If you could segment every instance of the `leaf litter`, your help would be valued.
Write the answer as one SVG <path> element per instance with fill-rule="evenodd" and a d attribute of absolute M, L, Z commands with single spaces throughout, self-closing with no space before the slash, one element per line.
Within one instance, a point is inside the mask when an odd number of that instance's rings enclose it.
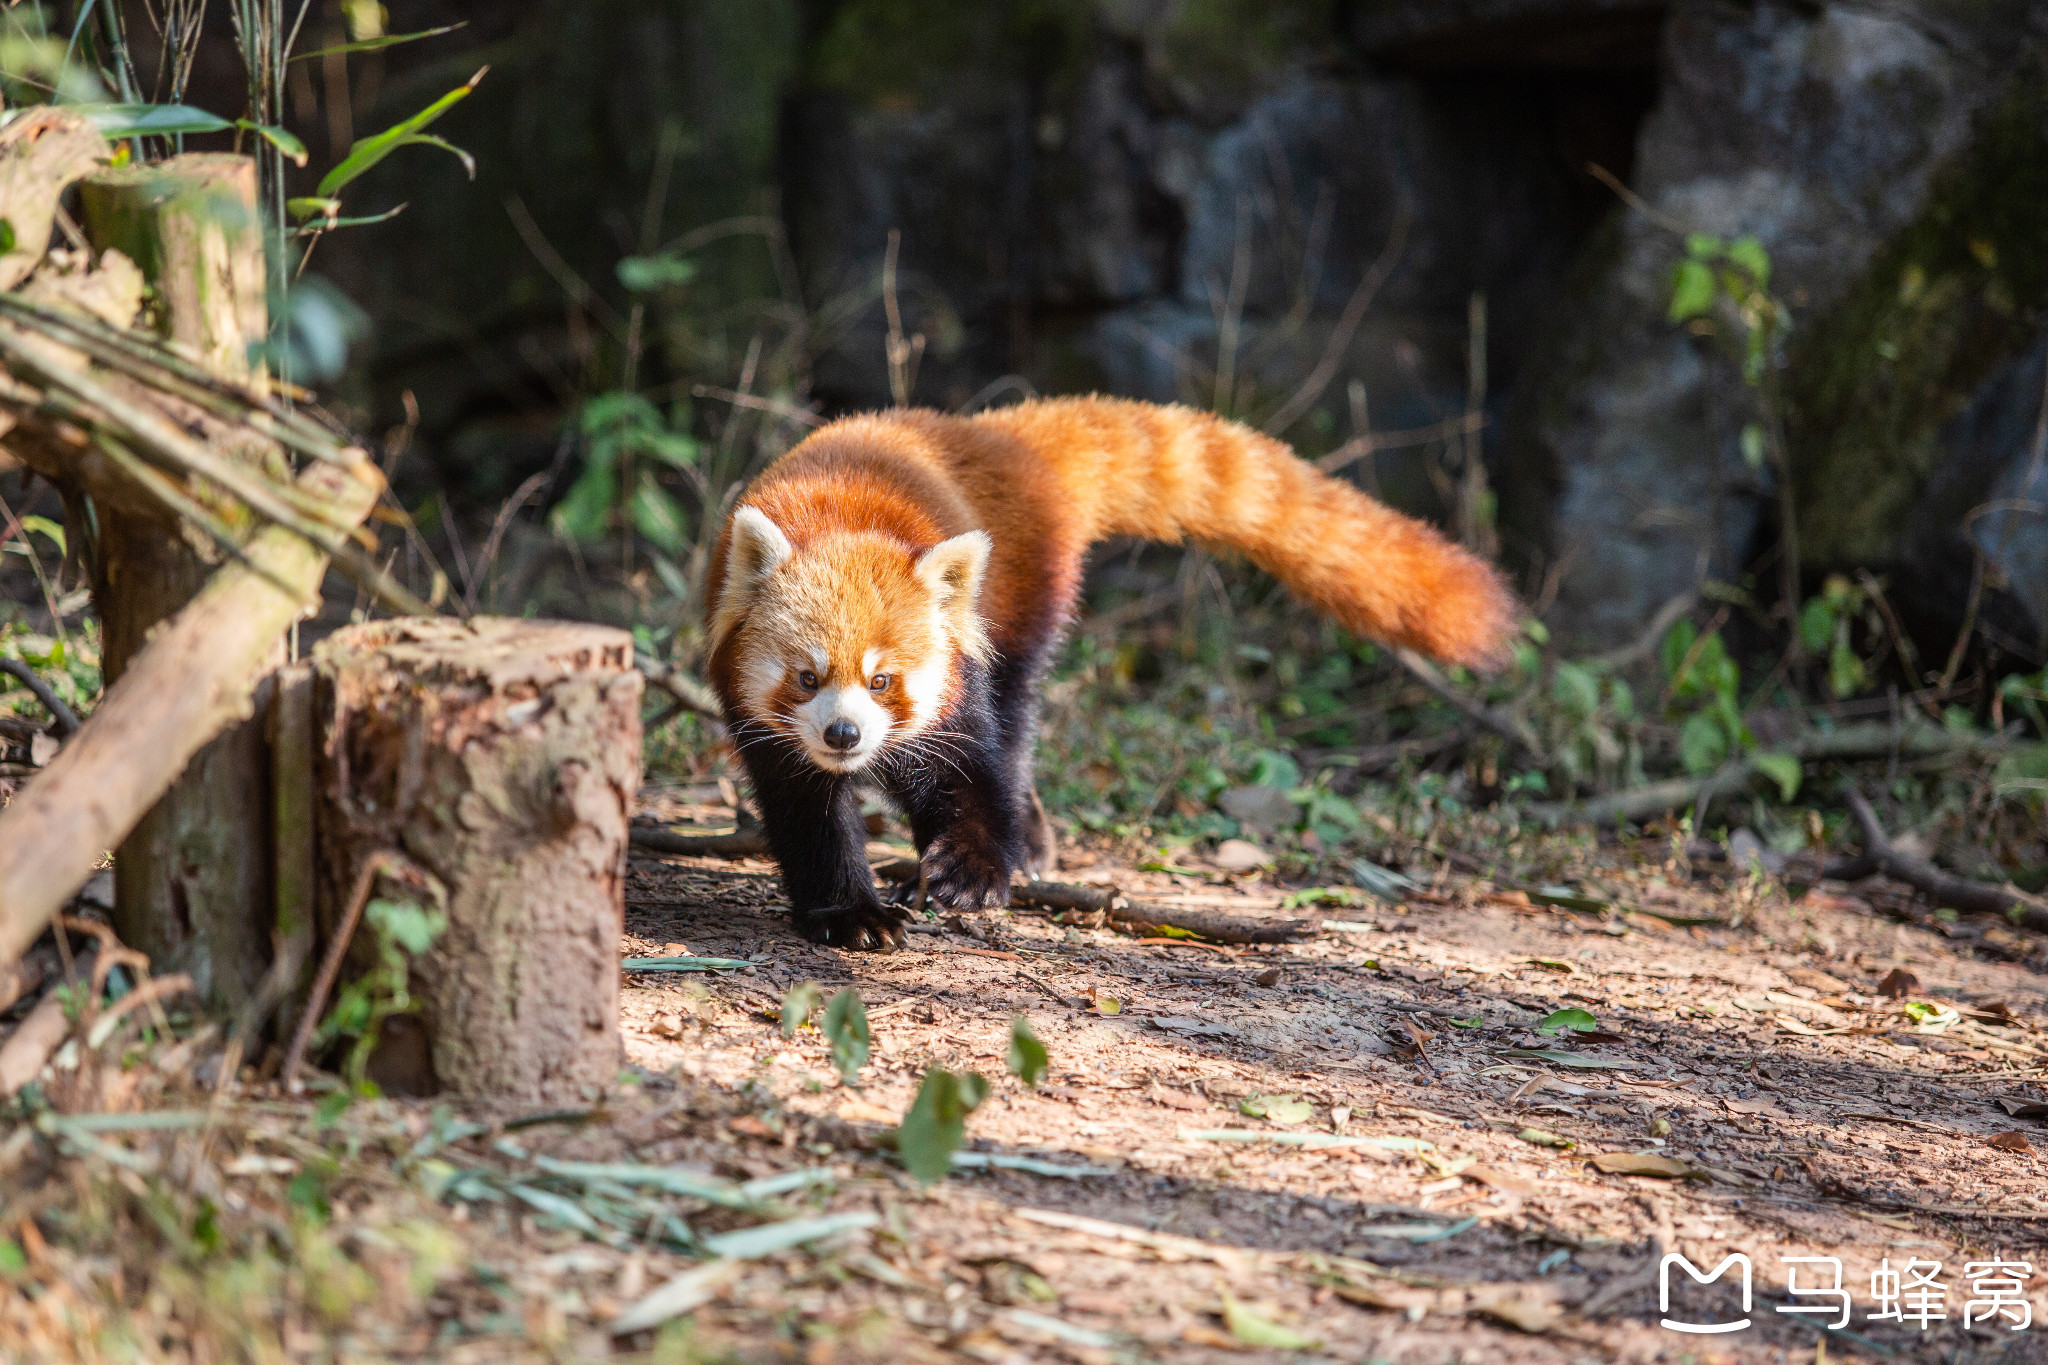
<path fill-rule="evenodd" d="M 1586 885 L 1665 924 L 1633 926 L 1466 872 L 1417 874 L 1374 914 L 1308 941 L 1214 952 L 996 911 L 920 934 L 898 955 L 849 955 L 791 940 L 768 863 L 635 858 L 621 1012 L 630 1069 L 580 1110 L 454 1113 L 431 1100 L 286 1101 L 259 1068 L 223 1070 L 219 1046 L 145 1037 L 139 1016 L 74 1069 L 46 1071 L 0 1147 L 0 1358 L 89 1359 L 118 1341 L 153 1341 L 162 1359 L 530 1360 L 800 1355 L 806 1360 L 1203 1358 L 1205 1351 L 1562 1362 L 1660 1349 L 1653 1257 L 1672 1248 L 1705 1265 L 1744 1249 L 1766 1275 L 1779 1255 L 1839 1255 L 1853 1284 L 1901 1241 L 1957 1266 L 1975 1248 L 2039 1249 L 2048 1218 L 2036 1148 L 2047 1109 L 2039 936 L 1993 950 L 1880 882 L 1815 889 L 1811 905 L 1648 839 L 1631 847 L 1555 837 L 1519 848 L 1521 886 Z M 1186 852 L 1149 875 L 1080 850 L 1130 895 L 1256 919 L 1294 911 L 1270 870 L 1211 876 Z M 1814 1346 L 1803 1325 L 1761 1312 L 1755 1330 L 1715 1344 L 1728 1360 Z M 1965 1338 L 1859 1325 L 1867 1339 L 1907 1357 Z"/>

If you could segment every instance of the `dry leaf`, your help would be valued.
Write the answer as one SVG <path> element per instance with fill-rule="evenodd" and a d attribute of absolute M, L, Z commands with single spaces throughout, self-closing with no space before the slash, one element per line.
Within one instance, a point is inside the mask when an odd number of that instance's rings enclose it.
<path fill-rule="evenodd" d="M 1878 985 L 1877 992 L 1880 996 L 1891 998 L 1900 998 L 1910 994 L 1918 993 L 1921 989 L 1921 984 L 1914 974 L 1901 968 L 1893 968 Z"/>
<path fill-rule="evenodd" d="M 1464 1168 L 1460 1173 L 1466 1179 L 1478 1182 L 1507 1193 L 1522 1195 L 1532 1195 L 1538 1192 L 1539 1187 L 1533 1182 L 1505 1171 L 1481 1164 L 1476 1164 Z"/>
<path fill-rule="evenodd" d="M 1565 1314 L 1556 1304 L 1518 1290 L 1503 1294 L 1482 1295 L 1469 1304 L 1469 1311 L 1489 1317 L 1528 1333 L 1539 1334 L 1546 1332 L 1556 1325 Z"/>
<path fill-rule="evenodd" d="M 1605 1173 L 1673 1178 L 1693 1177 L 1700 1174 L 1685 1162 L 1674 1157 L 1653 1153 L 1600 1153 L 1591 1158 L 1591 1165 Z"/>
<path fill-rule="evenodd" d="M 2034 1150 L 2026 1134 L 2018 1130 L 2011 1130 L 1994 1135 L 1986 1140 L 1988 1145 L 2007 1151 L 2023 1154 L 2031 1154 Z"/>
<path fill-rule="evenodd" d="M 2008 1116 L 2024 1118 L 2048 1118 L 2048 1102 L 2037 1100 L 2000 1097 L 1996 1101 Z"/>
<path fill-rule="evenodd" d="M 848 1099 L 836 1108 L 836 1115 L 841 1121 L 894 1125 L 900 1123 L 902 1115 L 861 1099 Z"/>

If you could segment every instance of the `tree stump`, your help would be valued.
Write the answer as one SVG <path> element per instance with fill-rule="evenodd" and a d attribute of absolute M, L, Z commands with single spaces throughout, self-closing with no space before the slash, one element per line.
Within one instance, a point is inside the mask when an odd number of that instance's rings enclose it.
<path fill-rule="evenodd" d="M 421 618 L 376 622 L 341 630 L 314 650 L 320 915 L 323 936 L 331 937 L 363 867 L 395 853 L 440 884 L 449 923 L 429 949 L 412 959 L 409 984 L 425 1046 L 413 1072 L 389 1058 L 371 1072 L 390 1090 L 575 1100 L 614 1081 L 620 1059 L 617 1008 L 628 821 L 640 774 L 642 681 L 627 632 L 589 625 L 480 618 L 469 623 Z M 367 928 L 357 930 L 351 961 L 369 949 Z"/>
<path fill-rule="evenodd" d="M 254 989 L 272 955 L 274 933 L 268 746 L 263 725 L 245 720 L 200 749 L 172 788 L 120 845 L 115 862 L 115 925 L 124 941 L 147 953 L 160 970 L 188 970 L 201 993 L 218 1005 L 241 1006 Z M 96 249 L 117 249 L 139 265 L 155 293 L 156 330 L 208 368 L 228 378 L 249 378 L 262 372 L 250 351 L 266 337 L 265 263 L 254 159 L 226 154 L 187 154 L 159 162 L 101 170 L 78 183 L 85 226 Z M 214 575 L 223 558 L 211 542 L 195 541 L 160 519 L 100 508 L 93 569 L 106 684 L 115 685 L 158 625 L 184 608 Z M 244 459 L 280 458 L 274 451 L 228 452 Z M 286 659 L 280 634 L 273 662 Z"/>

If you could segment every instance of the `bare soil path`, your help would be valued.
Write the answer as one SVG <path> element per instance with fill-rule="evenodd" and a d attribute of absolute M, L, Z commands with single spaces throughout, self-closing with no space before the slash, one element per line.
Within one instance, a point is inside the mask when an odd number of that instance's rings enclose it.
<path fill-rule="evenodd" d="M 1578 842 L 1575 885 L 1627 909 L 1595 913 L 1535 904 L 1480 877 L 1441 872 L 1406 902 L 1321 911 L 1337 923 L 1312 942 L 1268 949 L 1148 942 L 1016 910 L 921 923 L 906 950 L 883 956 L 817 948 L 790 935 L 770 863 L 635 858 L 628 887 L 628 955 L 692 953 L 752 960 L 754 969 L 717 977 L 629 974 L 622 1018 L 630 1061 L 677 1084 L 677 1114 L 717 1097 L 744 1173 L 863 1152 L 829 1207 L 881 1210 L 886 1236 L 760 1270 L 698 1314 L 700 1331 L 745 1350 L 802 1341 L 811 1360 L 881 1348 L 989 1359 L 1218 1359 L 1307 1353 L 1357 1362 L 1880 1359 L 2048 1361 L 2048 1170 L 2042 1156 L 2048 1001 L 2041 940 L 1945 919 L 1885 882 L 1811 888 L 1797 901 L 1763 879 L 1675 861 L 1667 841 L 1600 850 Z M 965 1170 L 926 1194 L 876 1164 L 872 1141 L 902 1114 L 929 1065 L 976 1068 L 999 1083 L 968 1124 L 969 1148 L 1087 1169 L 1079 1176 Z M 1657 1267 L 1671 1251 L 1708 1273 L 1732 1252 L 1748 1256 L 1754 1273 L 1748 1329 L 1703 1336 L 1660 1327 Z M 1292 919 L 1279 888 L 1200 867 L 1145 874 L 1070 852 L 1062 875 L 1189 907 Z M 876 1054 L 855 1089 L 841 1085 L 815 1029 L 784 1038 L 774 1018 L 784 992 L 804 981 L 859 990 L 873 1021 Z M 1703 1289 L 1674 1267 L 1670 1318 L 1708 1326 L 1745 1317 L 1730 1275 Z M 1012 1018 L 1026 1016 L 1051 1055 L 1050 1081 L 1035 1093 L 1002 1073 Z M 1874 1319 L 1873 1275 L 1885 1262 L 1932 1287 L 1899 1296 L 1905 1321 Z M 702 1130 L 678 1118 L 671 1151 L 644 1144 L 639 1160 L 701 1155 Z M 1563 1008 L 1590 1013 L 1598 1033 L 1539 1034 L 1534 1027 Z M 1830 1330 L 1838 1297 L 1787 1293 L 1795 1268 L 1800 1289 L 1839 1284 L 1852 1296 L 1846 1330 Z M 718 818 L 669 794 L 649 793 L 657 814 Z M 2019 1291 L 2000 1291 L 1998 1261 L 2029 1263 Z M 1318 1136 L 1392 1140 L 1314 1146 Z"/>

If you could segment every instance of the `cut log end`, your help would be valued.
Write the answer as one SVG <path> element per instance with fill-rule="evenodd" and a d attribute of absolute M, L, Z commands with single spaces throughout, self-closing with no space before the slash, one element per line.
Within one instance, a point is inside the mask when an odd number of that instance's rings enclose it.
<path fill-rule="evenodd" d="M 621 1056 L 616 1023 L 628 821 L 639 778 L 641 680 L 627 632 L 595 626 L 483 619 L 471 623 L 407 618 L 340 631 L 315 650 L 322 914 L 329 931 L 359 869 L 379 854 L 398 853 L 432 877 L 445 893 L 447 927 L 429 950 L 413 960 L 411 991 L 420 1008 L 415 1025 L 386 1031 L 386 1047 L 371 1071 L 387 1089 L 544 1099 L 577 1099 L 614 1081 Z"/>

